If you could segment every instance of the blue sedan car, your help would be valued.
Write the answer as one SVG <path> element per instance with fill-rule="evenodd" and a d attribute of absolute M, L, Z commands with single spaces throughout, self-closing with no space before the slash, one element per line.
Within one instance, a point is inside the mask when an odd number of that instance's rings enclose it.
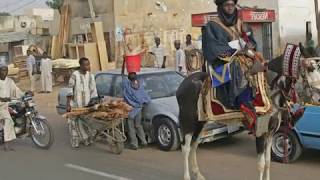
<path fill-rule="evenodd" d="M 287 159 L 289 163 L 296 161 L 299 158 L 303 151 L 303 149 L 313 149 L 320 150 L 320 106 L 306 106 L 304 114 L 298 121 L 292 129 L 288 129 L 282 126 L 275 135 L 273 139 L 272 152 L 272 158 L 276 161 L 280 162 L 284 162 L 284 159 Z M 284 151 L 284 139 L 287 134 L 287 152 Z"/>

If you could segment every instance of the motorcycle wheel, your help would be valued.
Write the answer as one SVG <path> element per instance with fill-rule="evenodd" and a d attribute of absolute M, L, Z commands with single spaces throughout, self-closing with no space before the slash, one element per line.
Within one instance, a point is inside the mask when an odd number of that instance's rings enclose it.
<path fill-rule="evenodd" d="M 33 126 L 30 129 L 31 138 L 34 144 L 38 147 L 42 149 L 49 149 L 52 145 L 54 141 L 54 137 L 52 128 L 47 120 L 40 120 L 36 122 L 36 125 L 40 127 L 38 128 L 43 131 L 39 133 L 39 134 L 36 132 Z M 43 126 L 43 130 L 42 129 Z"/>

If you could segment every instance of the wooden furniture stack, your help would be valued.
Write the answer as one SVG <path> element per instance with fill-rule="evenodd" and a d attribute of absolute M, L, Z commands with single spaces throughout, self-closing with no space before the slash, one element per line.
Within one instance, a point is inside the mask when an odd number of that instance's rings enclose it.
<path fill-rule="evenodd" d="M 79 59 L 82 57 L 87 57 L 90 61 L 91 67 L 91 71 L 94 72 L 100 71 L 101 69 L 98 52 L 97 45 L 96 43 L 92 43 L 76 44 L 69 44 L 71 43 L 67 44 L 68 48 L 68 53 L 70 58 L 73 59 Z"/>
<path fill-rule="evenodd" d="M 13 61 L 17 68 L 19 68 L 19 74 L 18 72 L 19 79 L 28 77 L 28 73 L 26 65 L 26 58 L 27 60 L 26 52 L 28 48 L 28 46 L 15 46 L 13 52 L 14 50 L 14 56 Z"/>

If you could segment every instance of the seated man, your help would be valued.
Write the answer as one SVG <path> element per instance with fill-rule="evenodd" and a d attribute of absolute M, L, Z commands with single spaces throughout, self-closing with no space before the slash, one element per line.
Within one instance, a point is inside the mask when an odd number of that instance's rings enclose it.
<path fill-rule="evenodd" d="M 256 118 L 256 113 L 252 101 L 254 100 L 256 91 L 251 78 L 252 72 L 249 72 L 254 63 L 255 55 L 250 49 L 254 49 L 255 43 L 252 37 L 248 38 L 249 33 L 244 32 L 244 28 L 242 23 L 238 16 L 238 11 L 236 7 L 237 0 L 214 0 L 217 5 L 218 17 L 213 18 L 205 27 L 202 32 L 203 34 L 203 51 L 206 62 L 210 70 L 214 88 L 216 88 L 216 98 L 226 107 L 230 109 L 241 109 L 247 120 L 243 123 L 250 129 L 254 128 Z M 244 62 L 237 57 L 238 54 L 251 58 L 245 58 L 246 62 Z M 223 77 L 215 76 L 218 74 Z"/>
<path fill-rule="evenodd" d="M 307 60 L 307 59 L 303 61 L 303 66 L 305 67 L 306 71 L 306 76 L 308 84 L 311 88 L 312 94 L 312 98 L 313 102 L 318 103 L 320 102 L 320 73 L 317 69 L 317 65 L 315 61 L 313 60 Z"/>
<path fill-rule="evenodd" d="M 11 98 L 19 98 L 23 96 L 23 94 L 19 88 L 16 85 L 12 79 L 8 78 L 7 79 L 8 72 L 8 68 L 6 64 L 0 62 L 0 123 L 2 128 L 4 132 L 4 150 L 6 151 L 10 151 L 14 149 L 10 148 L 9 149 L 8 143 L 13 140 L 17 138 L 16 137 L 14 126 L 14 123 L 8 111 L 8 105 Z"/>

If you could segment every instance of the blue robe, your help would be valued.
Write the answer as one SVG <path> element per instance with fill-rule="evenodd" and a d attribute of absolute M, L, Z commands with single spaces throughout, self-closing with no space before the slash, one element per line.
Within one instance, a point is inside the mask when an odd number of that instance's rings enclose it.
<path fill-rule="evenodd" d="M 143 82 L 140 82 L 139 80 L 139 88 L 137 89 L 133 88 L 131 82 L 125 77 L 124 76 L 122 81 L 123 89 L 123 93 L 124 99 L 129 105 L 133 107 L 133 109 L 129 114 L 129 118 L 133 119 L 137 114 L 141 111 L 144 104 L 149 104 L 151 101 L 150 97 L 146 92 L 143 86 Z"/>
<path fill-rule="evenodd" d="M 204 58 L 213 68 L 217 68 L 225 64 L 225 62 L 218 58 L 223 54 L 231 56 L 235 50 L 230 47 L 228 43 L 233 40 L 229 33 L 224 30 L 220 25 L 215 22 L 210 22 L 206 25 L 202 31 L 203 42 L 202 42 Z M 231 80 L 228 82 L 216 88 L 216 94 L 217 98 L 222 104 L 228 108 L 234 109 L 238 109 L 240 104 L 250 102 L 254 99 L 252 93 L 252 89 L 248 86 L 244 87 L 242 84 L 244 76 L 239 63 L 235 61 L 230 64 L 230 68 Z"/>

